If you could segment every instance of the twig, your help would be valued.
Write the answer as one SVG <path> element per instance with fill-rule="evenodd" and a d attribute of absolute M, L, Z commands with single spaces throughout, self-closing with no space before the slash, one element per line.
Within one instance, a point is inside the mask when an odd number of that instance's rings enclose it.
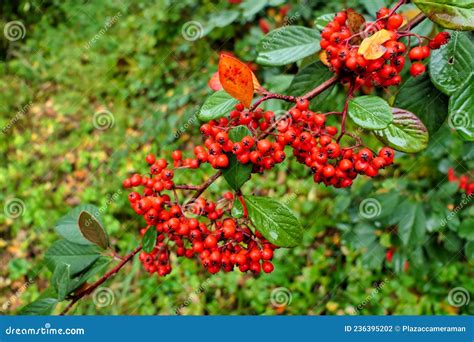
<path fill-rule="evenodd" d="M 105 274 L 97 281 L 78 293 L 73 296 L 71 301 L 66 308 L 62 311 L 60 315 L 65 315 L 74 305 L 78 301 L 85 296 L 90 294 L 97 288 L 106 281 L 114 275 L 128 263 L 142 248 L 142 246 L 138 246 L 131 252 L 124 257 L 123 260 L 112 269 Z"/>

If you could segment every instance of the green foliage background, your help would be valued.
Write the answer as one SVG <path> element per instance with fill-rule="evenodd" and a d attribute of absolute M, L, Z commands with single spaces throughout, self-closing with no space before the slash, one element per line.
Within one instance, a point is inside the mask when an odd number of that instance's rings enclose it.
<path fill-rule="evenodd" d="M 138 231 L 142 224 L 129 207 L 121 182 L 131 172 L 145 170 L 144 157 L 148 152 L 167 154 L 177 147 L 190 151 L 192 144 L 200 142 L 195 115 L 205 97 L 212 94 L 206 83 L 217 69 L 218 52 L 231 50 L 242 60 L 253 61 L 256 57 L 256 46 L 263 35 L 257 20 L 264 18 L 274 27 L 281 25 L 283 17 L 278 13 L 284 1 L 244 1 L 242 5 L 233 5 L 223 1 L 128 1 L 97 1 L 21 0 L 1 4 L 0 26 L 12 20 L 21 20 L 26 28 L 26 37 L 15 42 L 0 39 L 0 126 L 5 127 L 16 117 L 14 125 L 0 136 L 0 202 L 4 205 L 11 197 L 24 201 L 23 214 L 14 220 L 0 213 L 0 304 L 5 306 L 1 313 L 14 314 L 22 306 L 33 301 L 48 285 L 51 274 L 41 263 L 45 251 L 58 237 L 53 228 L 56 221 L 78 203 L 90 203 L 104 209 L 104 224 L 118 253 L 125 254 L 140 243 Z M 236 273 L 208 276 L 194 260 L 174 260 L 172 274 L 164 278 L 150 277 L 140 266 L 138 260 L 106 284 L 114 293 L 114 303 L 101 308 L 89 297 L 77 305 L 74 314 L 175 314 L 179 307 L 182 314 L 354 314 L 354 309 L 364 303 L 358 314 L 474 314 L 474 301 L 459 308 L 448 304 L 448 294 L 453 288 L 462 287 L 474 295 L 473 207 L 467 204 L 445 227 L 440 223 L 463 199 L 446 177 L 447 167 L 454 167 L 458 173 L 466 173 L 474 167 L 473 143 L 464 143 L 445 125 L 431 138 L 429 149 L 416 155 L 397 154 L 395 166 L 388 169 L 374 181 L 360 178 L 350 191 L 315 186 L 307 172 L 290 160 L 266 176 L 255 176 L 242 190 L 279 199 L 298 213 L 307 230 L 302 245 L 296 248 L 279 250 L 275 258 L 275 273 L 256 277 Z M 315 18 L 348 5 L 370 15 L 381 1 L 322 1 L 292 2 L 289 14 L 297 24 L 312 26 Z M 408 207 L 423 210 L 422 237 L 403 245 L 394 221 Z M 273 90 L 285 89 L 297 69 L 296 64 L 285 68 L 259 68 L 256 72 L 259 79 Z M 365 198 L 377 198 L 383 207 L 379 219 L 369 220 L 360 217 L 359 205 Z M 183 24 L 193 20 L 202 24 L 205 36 L 193 42 L 183 38 Z M 333 110 L 342 106 L 343 88 L 337 88 L 323 101 L 317 102 L 321 110 Z M 93 114 L 104 109 L 113 114 L 114 125 L 106 130 L 97 130 L 93 124 Z M 274 289 L 287 288 L 292 300 L 285 306 L 274 305 L 270 299 Z M 239 11 L 238 19 L 221 28 L 225 10 Z M 186 173 L 181 178 L 199 184 L 205 172 Z M 397 250 L 391 263 L 385 260 L 385 251 L 393 246 Z M 229 186 L 222 180 L 210 190 L 216 194 Z M 104 31 L 105 24 L 115 16 L 116 21 Z M 368 139 L 369 146 L 381 146 L 376 141 Z M 270 103 L 269 108 L 280 109 L 279 104 Z M 409 260 L 408 271 L 403 265 Z"/>

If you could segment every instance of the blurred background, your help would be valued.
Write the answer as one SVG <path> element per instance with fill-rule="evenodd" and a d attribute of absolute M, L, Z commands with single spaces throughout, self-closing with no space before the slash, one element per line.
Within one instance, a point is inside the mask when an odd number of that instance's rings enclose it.
<path fill-rule="evenodd" d="M 0 2 L 0 151 L 0 313 L 15 314 L 24 305 L 33 301 L 47 287 L 51 274 L 41 263 L 45 250 L 59 237 L 54 231 L 55 222 L 79 203 L 89 203 L 103 209 L 104 224 L 118 253 L 125 254 L 140 243 L 138 232 L 144 223 L 129 208 L 126 192 L 121 189 L 121 182 L 130 172 L 146 170 L 144 158 L 148 152 L 168 155 L 177 147 L 191 152 L 193 144 L 201 142 L 196 114 L 204 99 L 212 93 L 207 83 L 216 71 L 219 52 L 229 51 L 250 64 L 261 83 L 271 90 L 285 92 L 298 69 L 296 64 L 281 69 L 254 65 L 257 44 L 268 30 L 290 24 L 314 27 L 316 17 L 350 6 L 370 18 L 385 1 L 302 1 L 258 0 L 230 1 L 32 0 L 17 0 Z M 428 150 L 415 155 L 397 154 L 395 164 L 372 181 L 360 176 L 351 190 L 339 190 L 314 184 L 310 175 L 291 159 L 263 177 L 256 174 L 244 189 L 281 199 L 298 213 L 307 230 L 302 245 L 292 249 L 280 249 L 276 255 L 274 273 L 257 277 L 235 273 L 210 276 L 193 260 L 173 260 L 173 273 L 165 278 L 149 276 L 136 260 L 104 285 L 103 298 L 98 295 L 85 298 L 74 309 L 74 314 L 123 314 L 142 315 L 165 314 L 374 314 L 474 314 L 474 212 L 470 199 L 446 178 L 450 166 L 458 175 L 468 174 L 474 165 L 473 143 L 463 143 L 446 123 L 431 140 Z M 322 111 L 336 110 L 344 103 L 342 87 L 336 88 L 319 105 Z M 198 185 L 211 170 L 204 168 L 202 172 L 184 173 L 181 178 Z M 400 228 L 393 223 L 408 208 L 415 208 L 409 222 Z M 209 192 L 216 194 L 229 187 L 220 180 Z M 269 102 L 267 108 L 278 110 L 282 104 Z M 370 137 L 366 142 L 375 148 L 382 146 Z M 429 32 L 436 29 L 429 22 L 424 29 Z"/>

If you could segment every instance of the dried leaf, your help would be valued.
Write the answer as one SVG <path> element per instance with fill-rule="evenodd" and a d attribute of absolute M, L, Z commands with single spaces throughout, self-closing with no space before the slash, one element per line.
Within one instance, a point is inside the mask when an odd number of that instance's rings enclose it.
<path fill-rule="evenodd" d="M 327 54 L 325 50 L 322 50 L 319 55 L 319 57 L 322 63 L 327 66 L 330 66 L 330 63 L 328 59 Z"/>
<path fill-rule="evenodd" d="M 360 32 L 365 26 L 365 19 L 362 15 L 351 9 L 347 9 L 347 24 L 352 34 L 355 34 Z M 363 39 L 359 36 L 356 36 L 351 39 L 351 44 L 358 44 Z"/>
<path fill-rule="evenodd" d="M 358 53 L 362 55 L 369 60 L 374 60 L 380 58 L 384 54 L 386 50 L 383 44 L 392 38 L 392 34 L 389 30 L 382 29 L 371 36 L 363 40 L 359 48 Z"/>
<path fill-rule="evenodd" d="M 218 68 L 220 82 L 225 91 L 230 95 L 241 102 L 248 108 L 251 104 L 254 92 L 254 77 L 252 72 L 246 64 L 231 56 L 226 54 L 221 54 L 220 56 Z"/>

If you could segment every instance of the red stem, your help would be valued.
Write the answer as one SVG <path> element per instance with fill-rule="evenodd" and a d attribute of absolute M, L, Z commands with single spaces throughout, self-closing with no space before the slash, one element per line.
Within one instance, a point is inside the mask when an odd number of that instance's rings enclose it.
<path fill-rule="evenodd" d="M 248 217 L 248 212 L 245 201 L 242 195 L 240 193 L 238 196 L 239 201 L 242 205 L 244 213 L 243 211 L 243 217 L 246 218 Z"/>
<path fill-rule="evenodd" d="M 344 108 L 342 112 L 341 131 L 339 137 L 338 136 L 337 141 L 338 143 L 345 133 L 345 126 L 347 115 L 349 102 L 353 95 L 355 87 L 355 80 L 351 78 L 350 84 L 349 91 L 345 101 Z"/>

